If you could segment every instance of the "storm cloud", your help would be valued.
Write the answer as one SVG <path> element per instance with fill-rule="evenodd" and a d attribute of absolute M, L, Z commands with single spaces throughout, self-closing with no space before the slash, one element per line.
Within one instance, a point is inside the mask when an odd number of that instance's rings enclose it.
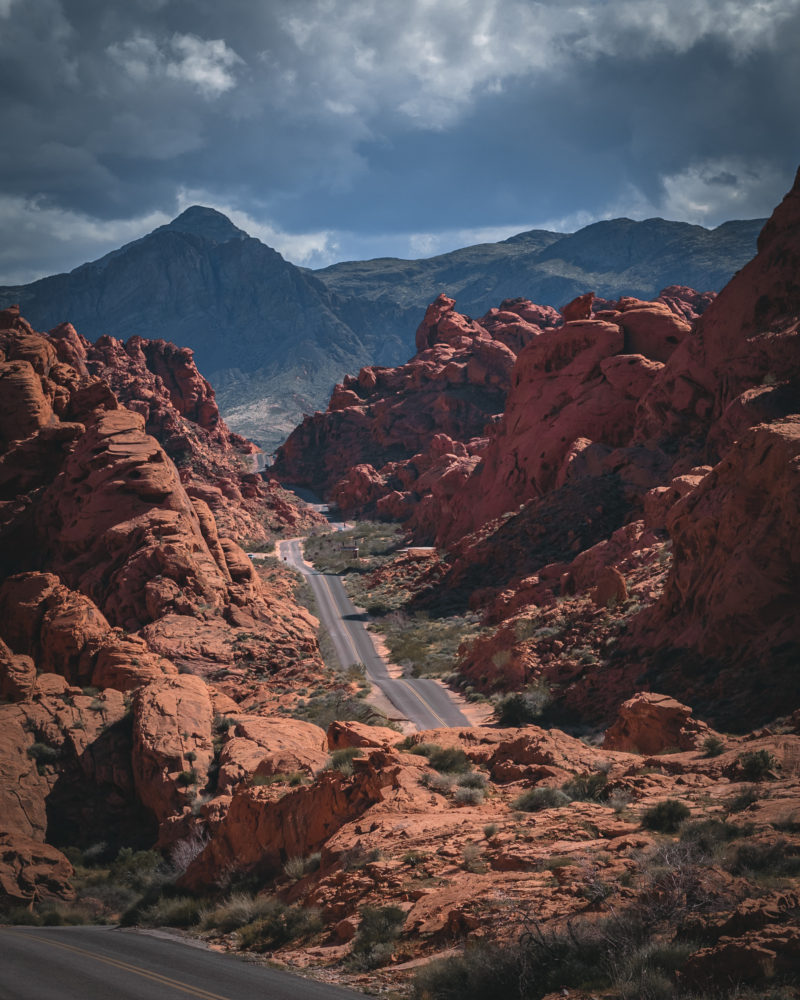
<path fill-rule="evenodd" d="M 800 0 L 613 0 L 577 3 L 506 0 L 214 0 L 0 0 L 0 81 L 2 85 L 0 164 L 0 282 L 12 283 L 71 268 L 156 227 L 193 202 L 214 206 L 296 262 L 316 266 L 339 260 L 383 255 L 422 256 L 535 227 L 570 230 L 600 218 L 662 216 L 710 225 L 768 214 L 789 187 L 800 156 L 800 49 Z"/>

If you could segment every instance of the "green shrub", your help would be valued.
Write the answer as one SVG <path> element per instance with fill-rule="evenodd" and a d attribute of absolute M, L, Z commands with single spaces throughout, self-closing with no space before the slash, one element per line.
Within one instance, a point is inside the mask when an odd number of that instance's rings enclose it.
<path fill-rule="evenodd" d="M 480 942 L 466 948 L 462 955 L 432 962 L 418 970 L 414 979 L 412 996 L 417 1000 L 509 1000 L 539 1000 L 547 994 L 575 987 L 585 987 L 607 981 L 601 970 L 607 951 L 601 935 L 588 927 L 574 926 L 563 932 L 544 932 L 535 927 L 517 943 L 508 945 Z"/>
<path fill-rule="evenodd" d="M 498 832 L 499 828 L 496 823 L 491 823 L 484 826 L 483 831 L 484 835 L 487 840 L 491 840 Z"/>
<path fill-rule="evenodd" d="M 487 785 L 487 777 L 481 772 L 475 771 L 471 771 L 460 774 L 457 778 L 455 782 L 457 786 L 467 788 L 484 790 Z"/>
<path fill-rule="evenodd" d="M 600 771 L 594 771 L 577 775 L 562 786 L 562 790 L 572 801 L 602 801 L 608 796 L 608 778 L 606 774 Z"/>
<path fill-rule="evenodd" d="M 495 706 L 494 713 L 500 726 L 515 727 L 523 726 L 534 723 L 540 718 L 553 699 L 548 688 L 541 686 L 527 689 L 526 691 L 510 693 L 501 698 Z"/>
<path fill-rule="evenodd" d="M 427 773 L 422 776 L 420 780 L 423 785 L 433 791 L 446 796 L 451 792 L 453 784 L 453 776 L 449 774 L 443 774 L 437 773 L 433 774 Z"/>
<path fill-rule="evenodd" d="M 380 907 L 365 906 L 360 909 L 361 919 L 352 947 L 350 963 L 355 969 L 364 970 L 376 968 L 391 957 L 394 942 L 400 935 L 405 918 L 405 911 L 398 906 L 388 905 Z"/>
<path fill-rule="evenodd" d="M 730 798 L 726 803 L 727 809 L 729 813 L 736 813 L 744 811 L 757 802 L 762 797 L 757 788 L 753 787 L 743 789 L 743 790 Z"/>
<path fill-rule="evenodd" d="M 178 776 L 176 780 L 177 784 L 183 787 L 188 787 L 197 784 L 198 780 L 198 776 L 196 770 L 193 768 L 187 771 L 182 771 Z"/>
<path fill-rule="evenodd" d="M 460 786 L 455 789 L 454 800 L 457 805 L 477 805 L 483 802 L 485 798 L 485 793 L 482 788 Z"/>
<path fill-rule="evenodd" d="M 141 912 L 140 922 L 146 926 L 165 926 L 183 928 L 192 926 L 199 923 L 202 909 L 201 901 L 193 897 L 183 896 L 171 897 L 163 897 Z"/>
<path fill-rule="evenodd" d="M 314 909 L 287 905 L 274 898 L 264 901 L 262 915 L 254 921 L 241 928 L 239 935 L 240 948 L 258 951 L 265 951 L 273 949 L 295 940 L 307 937 L 320 931 L 323 925 L 318 911 Z"/>
<path fill-rule="evenodd" d="M 689 807 L 678 799 L 666 799 L 647 809 L 644 813 L 642 819 L 642 825 L 647 829 L 668 833 L 676 832 L 680 826 L 691 814 Z"/>
<path fill-rule="evenodd" d="M 218 905 L 212 909 L 202 910 L 200 922 L 201 926 L 204 930 L 216 929 L 223 933 L 229 933 L 249 924 L 259 917 L 270 911 L 273 901 L 270 897 L 256 896 L 242 892 L 231 894 L 227 901 Z"/>
<path fill-rule="evenodd" d="M 349 747 L 334 751 L 331 755 L 326 765 L 326 769 L 330 769 L 337 770 L 348 776 L 352 775 L 353 771 L 352 761 L 356 758 L 365 756 L 365 749 L 358 747 Z"/>
<path fill-rule="evenodd" d="M 789 877 L 800 874 L 800 854 L 796 845 L 781 838 L 768 842 L 745 843 L 738 846 L 731 868 L 734 874 L 746 874 L 753 873 L 764 876 Z"/>
<path fill-rule="evenodd" d="M 284 871 L 288 876 L 296 881 L 303 877 L 309 873 L 318 870 L 320 866 L 321 856 L 320 852 L 316 852 L 306 857 L 297 856 L 289 858 L 284 865 Z"/>
<path fill-rule="evenodd" d="M 440 772 L 449 773 L 458 773 L 470 770 L 472 766 L 469 759 L 461 748 L 455 747 L 448 748 L 437 748 L 427 756 L 431 767 Z"/>
<path fill-rule="evenodd" d="M 702 853 L 712 855 L 721 847 L 750 831 L 724 821 L 712 818 L 686 822 L 681 831 L 680 842 L 694 845 Z"/>
<path fill-rule="evenodd" d="M 717 757 L 723 753 L 725 749 L 725 742 L 719 736 L 713 735 L 709 735 L 703 742 L 704 757 L 709 758 Z"/>
<path fill-rule="evenodd" d="M 764 749 L 756 751 L 751 751 L 740 755 L 739 762 L 744 780 L 752 782 L 759 782 L 764 780 L 775 767 L 777 763 L 775 757 L 768 751 Z"/>
<path fill-rule="evenodd" d="M 570 799 L 562 790 L 547 786 L 528 789 L 512 802 L 512 808 L 527 812 L 535 812 L 550 808 L 559 808 L 569 803 Z"/>

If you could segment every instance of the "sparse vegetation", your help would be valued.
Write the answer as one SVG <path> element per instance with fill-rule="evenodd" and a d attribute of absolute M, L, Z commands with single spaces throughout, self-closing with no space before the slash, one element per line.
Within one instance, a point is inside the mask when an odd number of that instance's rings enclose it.
<path fill-rule="evenodd" d="M 719 736 L 713 735 L 709 735 L 702 743 L 705 758 L 711 758 L 716 757 L 722 754 L 725 749 L 725 742 Z"/>
<path fill-rule="evenodd" d="M 739 757 L 739 763 L 744 780 L 750 782 L 760 782 L 770 776 L 777 764 L 775 757 L 768 751 L 761 750 L 746 752 Z"/>
<path fill-rule="evenodd" d="M 550 808 L 559 808 L 568 804 L 570 800 L 566 794 L 559 789 L 547 786 L 531 788 L 523 793 L 512 802 L 513 808 L 525 812 L 535 812 Z"/>
<path fill-rule="evenodd" d="M 691 815 L 691 811 L 685 803 L 679 800 L 668 798 L 652 806 L 645 811 L 642 817 L 642 825 L 647 829 L 665 833 L 675 833 L 684 821 Z"/>
<path fill-rule="evenodd" d="M 352 945 L 350 963 L 353 968 L 360 970 L 367 970 L 375 968 L 384 963 L 391 957 L 394 943 L 400 935 L 405 918 L 405 913 L 400 907 L 390 905 L 381 907 L 365 906 L 360 909 L 361 920 L 357 933 Z"/>
<path fill-rule="evenodd" d="M 606 774 L 601 771 L 592 771 L 577 775 L 562 786 L 562 790 L 572 801 L 604 801 L 608 795 L 608 779 Z"/>
<path fill-rule="evenodd" d="M 541 718 L 545 710 L 551 703 L 552 697 L 549 687 L 543 684 L 529 687 L 523 691 L 508 694 L 499 699 L 495 706 L 495 717 L 501 726 L 516 727 L 534 723 Z"/>
<path fill-rule="evenodd" d="M 261 916 L 241 928 L 239 932 L 239 944 L 241 948 L 261 952 L 270 950 L 296 940 L 308 937 L 320 931 L 323 926 L 319 913 L 316 909 L 287 905 L 274 898 L 268 898 L 260 905 Z"/>

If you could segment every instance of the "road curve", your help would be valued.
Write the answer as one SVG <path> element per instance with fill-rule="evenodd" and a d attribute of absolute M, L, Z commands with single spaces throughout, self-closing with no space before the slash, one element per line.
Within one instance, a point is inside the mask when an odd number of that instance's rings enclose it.
<path fill-rule="evenodd" d="M 256 965 L 168 938 L 107 927 L 62 927 L 54 928 L 0 927 L 0 997 L 4 1000 L 169 1000 L 304 1000 L 364 1000 L 361 994 Z"/>
<path fill-rule="evenodd" d="M 280 552 L 287 562 L 307 578 L 316 599 L 322 623 L 329 632 L 341 664 L 345 668 L 354 663 L 363 663 L 370 679 L 397 708 L 400 712 L 420 730 L 443 727 L 468 727 L 472 724 L 463 714 L 443 686 L 430 679 L 409 677 L 393 678 L 389 675 L 385 662 L 377 653 L 365 626 L 366 615 L 360 614 L 350 600 L 338 575 L 321 573 L 305 562 L 297 539 L 280 542 Z"/>

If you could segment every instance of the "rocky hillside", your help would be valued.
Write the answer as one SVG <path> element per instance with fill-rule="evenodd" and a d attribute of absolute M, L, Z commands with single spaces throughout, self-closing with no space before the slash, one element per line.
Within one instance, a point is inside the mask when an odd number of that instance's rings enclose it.
<path fill-rule="evenodd" d="M 214 386 L 225 418 L 234 429 L 258 441 L 269 451 L 284 439 L 302 415 L 323 408 L 336 381 L 363 365 L 396 365 L 410 356 L 421 309 L 441 292 L 457 298 L 463 311 L 478 316 L 505 297 L 520 296 L 557 306 L 588 288 L 616 298 L 623 294 L 652 297 L 663 286 L 678 283 L 716 290 L 751 257 L 761 221 L 731 222 L 714 230 L 661 220 L 602 222 L 570 235 L 537 231 L 523 233 L 501 243 L 475 246 L 423 261 L 382 260 L 341 264 L 316 272 L 295 267 L 258 240 L 249 237 L 218 212 L 194 206 L 170 223 L 94 262 L 25 286 L 0 289 L 0 308 L 17 302 L 36 327 L 47 329 L 68 320 L 92 341 L 105 335 L 124 340 L 134 336 L 171 341 L 194 350 L 198 364 Z"/>
<path fill-rule="evenodd" d="M 476 322 L 455 312 L 453 301 L 442 297 L 431 306 L 417 334 L 418 354 L 406 366 L 390 371 L 367 370 L 336 388 L 328 413 L 306 419 L 279 453 L 275 474 L 311 481 L 349 511 L 401 518 L 416 540 L 445 548 L 435 568 L 407 565 L 397 570 L 427 609 L 481 608 L 487 624 L 510 621 L 487 646 L 485 638 L 463 654 L 462 673 L 472 686 L 487 692 L 547 682 L 566 714 L 607 724 L 620 700 L 645 687 L 685 696 L 720 724 L 743 729 L 800 700 L 793 664 L 798 654 L 798 564 L 793 539 L 798 515 L 794 477 L 800 373 L 797 215 L 800 192 L 796 186 L 764 228 L 756 257 L 716 297 L 668 287 L 656 301 L 577 299 L 559 316 L 525 301 L 506 302 Z M 612 601 L 615 612 L 591 640 L 550 641 L 565 626 L 540 610 L 568 598 L 583 601 L 592 593 L 595 607 Z M 494 378 L 497 394 L 483 399 L 483 431 L 476 414 L 467 422 L 453 399 L 474 398 L 485 380 Z M 587 629 L 592 614 L 576 604 L 576 614 Z M 440 387 L 432 406 L 428 381 Z"/>
<path fill-rule="evenodd" d="M 214 714 L 292 703 L 283 688 L 310 679 L 327 684 L 317 648 L 314 619 L 294 602 L 288 578 L 264 585 L 236 539 L 294 533 L 311 523 L 311 515 L 298 513 L 285 492 L 268 487 L 240 466 L 253 447 L 229 432 L 216 409 L 213 394 L 194 366 L 190 352 L 162 342 L 134 341 L 126 346 L 107 338 L 93 347 L 70 326 L 60 326 L 47 335 L 36 333 L 15 308 L 0 312 L 0 649 L 2 796 L 0 887 L 6 898 L 35 899 L 67 893 L 68 862 L 54 847 L 104 841 L 116 845 L 150 845 L 159 834 L 165 844 L 178 837 L 198 781 L 205 784 L 214 754 L 208 730 Z M 179 470 L 149 428 L 180 454 Z M 199 776 L 181 783 L 183 772 Z M 135 410 L 120 404 L 128 395 Z"/>

